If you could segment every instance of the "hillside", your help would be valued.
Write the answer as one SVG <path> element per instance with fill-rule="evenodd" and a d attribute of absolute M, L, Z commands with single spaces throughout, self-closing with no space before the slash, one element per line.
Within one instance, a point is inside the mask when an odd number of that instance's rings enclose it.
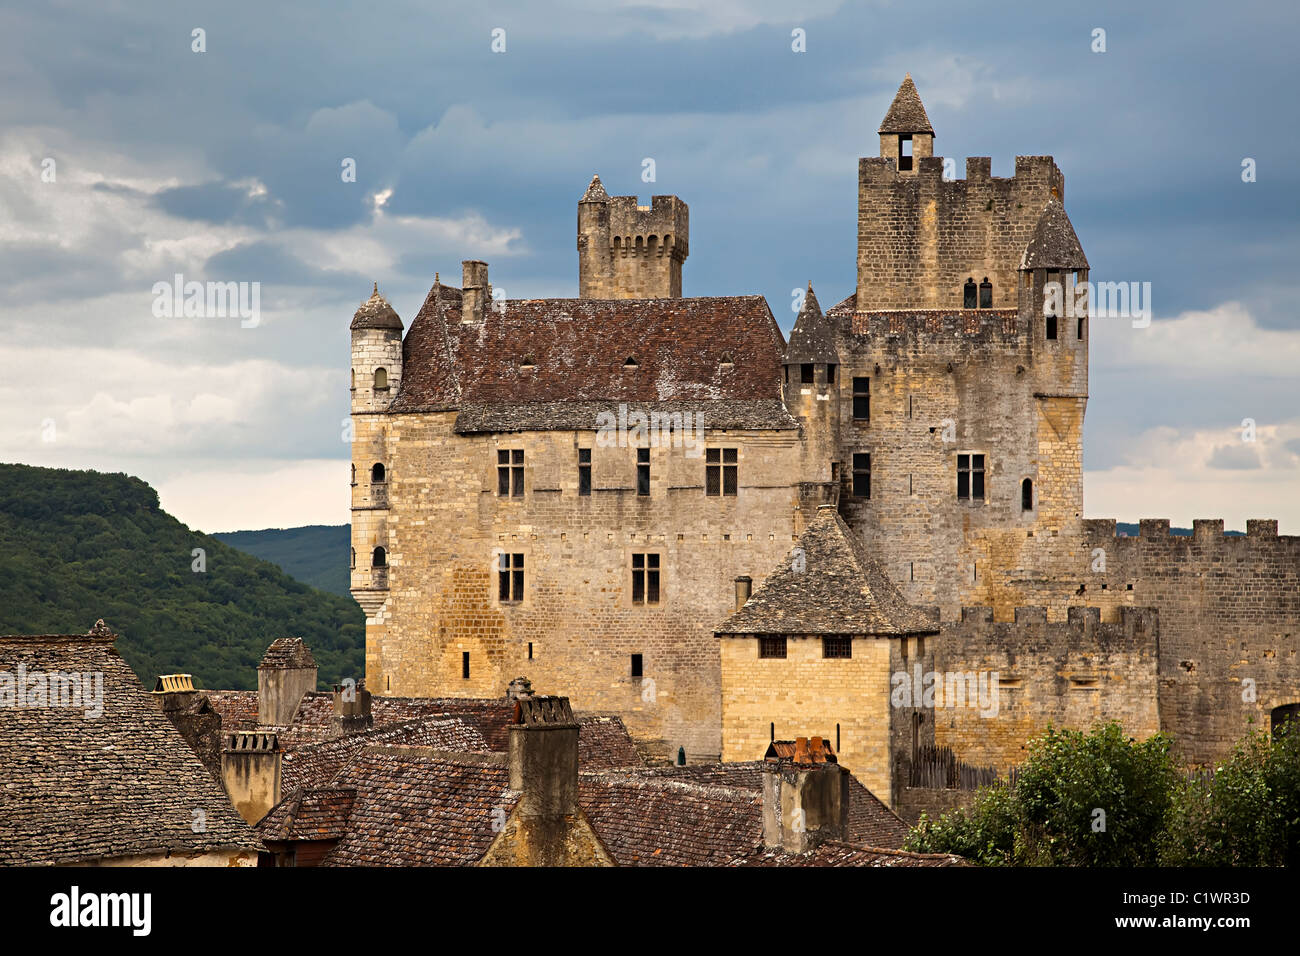
<path fill-rule="evenodd" d="M 156 492 L 141 480 L 124 475 L 0 464 L 0 633 L 84 633 L 100 617 L 119 633 L 117 648 L 148 688 L 159 673 L 193 673 L 198 687 L 242 690 L 256 687 L 256 666 L 270 641 L 283 635 L 304 638 L 318 662 L 322 688 L 345 677 L 361 677 L 364 663 L 364 617 L 353 600 L 310 588 L 270 563 L 244 553 L 211 536 L 195 532 L 161 510 Z M 205 550 L 206 571 L 193 571 L 195 548 Z"/>
<path fill-rule="evenodd" d="M 315 588 L 349 598 L 349 569 L 350 525 L 316 526 L 216 533 L 214 537 L 246 553 L 275 564 L 292 577 Z"/>

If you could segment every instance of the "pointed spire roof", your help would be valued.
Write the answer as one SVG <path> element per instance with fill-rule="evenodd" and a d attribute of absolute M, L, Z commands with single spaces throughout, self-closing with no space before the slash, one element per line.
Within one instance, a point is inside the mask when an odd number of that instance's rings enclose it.
<path fill-rule="evenodd" d="M 809 281 L 804 301 L 788 342 L 785 359 L 786 364 L 819 363 L 839 364 L 833 325 L 825 318 Z"/>
<path fill-rule="evenodd" d="M 781 565 L 773 571 L 742 608 L 715 629 L 719 635 L 765 634 L 897 636 L 938 633 L 939 625 L 916 608 L 908 604 L 879 563 L 868 552 L 860 537 L 849 528 L 832 505 L 823 505 Z"/>
<path fill-rule="evenodd" d="M 934 131 L 911 76 L 907 73 L 879 128 L 878 133 L 928 133 L 933 135 Z"/>
<path fill-rule="evenodd" d="M 600 202 L 609 201 L 609 197 L 598 175 L 594 175 L 584 195 L 580 201 L 583 202 Z"/>
<path fill-rule="evenodd" d="M 358 308 L 350 325 L 351 330 L 366 329 L 394 329 L 399 331 L 403 329 L 403 325 L 398 315 L 388 302 L 378 291 L 376 281 L 371 297 Z"/>
<path fill-rule="evenodd" d="M 1024 251 L 1020 265 L 1020 270 L 1051 269 L 1085 270 L 1089 268 L 1088 262 L 1069 218 L 1061 202 L 1053 196 L 1046 204 L 1035 227 L 1034 232 Z"/>

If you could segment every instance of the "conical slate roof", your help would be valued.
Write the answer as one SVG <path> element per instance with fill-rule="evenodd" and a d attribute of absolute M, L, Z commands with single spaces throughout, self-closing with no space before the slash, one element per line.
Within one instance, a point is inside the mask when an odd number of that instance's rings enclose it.
<path fill-rule="evenodd" d="M 371 297 L 358 308 L 350 325 L 351 330 L 364 329 L 392 329 L 401 330 L 403 325 L 398 315 L 385 298 L 378 292 L 376 283 Z"/>
<path fill-rule="evenodd" d="M 878 133 L 934 133 L 914 82 L 908 72 L 905 77 L 879 128 Z"/>
<path fill-rule="evenodd" d="M 598 175 L 594 175 L 584 195 L 580 201 L 583 202 L 599 202 L 608 201 L 609 197 L 601 182 Z"/>
<path fill-rule="evenodd" d="M 839 359 L 835 344 L 834 330 L 831 324 L 823 315 L 810 282 L 803 303 L 788 343 L 785 360 L 787 364 L 816 363 L 839 364 Z"/>
<path fill-rule="evenodd" d="M 900 636 L 937 633 L 940 626 L 906 601 L 878 562 L 868 554 L 859 537 L 846 524 L 831 505 L 822 506 L 793 549 L 741 609 L 716 628 L 717 635 L 758 634 Z"/>
<path fill-rule="evenodd" d="M 1059 200 L 1052 198 L 1047 203 L 1037 223 L 1033 234 L 1023 254 L 1020 266 L 1020 270 L 1043 269 L 1089 269 L 1088 262 L 1069 218 Z"/>

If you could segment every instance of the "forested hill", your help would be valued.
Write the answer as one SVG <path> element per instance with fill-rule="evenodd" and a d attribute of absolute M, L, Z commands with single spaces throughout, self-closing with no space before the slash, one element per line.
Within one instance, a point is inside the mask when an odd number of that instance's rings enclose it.
<path fill-rule="evenodd" d="M 291 528 L 217 533 L 213 536 L 243 551 L 275 564 L 287 573 L 310 586 L 346 597 L 350 596 L 349 554 L 351 533 L 349 525 L 324 526 L 315 525 Z"/>
<path fill-rule="evenodd" d="M 316 657 L 322 688 L 346 677 L 362 677 L 364 660 L 364 615 L 352 599 L 310 588 L 271 564 L 187 527 L 160 509 L 157 493 L 146 482 L 124 475 L 0 464 L 0 634 L 84 633 L 101 617 L 119 634 L 116 647 L 149 689 L 159 673 L 191 673 L 201 689 L 255 689 L 256 667 L 271 640 L 282 636 L 303 637 Z M 195 549 L 202 549 L 204 570 L 196 570 Z"/>

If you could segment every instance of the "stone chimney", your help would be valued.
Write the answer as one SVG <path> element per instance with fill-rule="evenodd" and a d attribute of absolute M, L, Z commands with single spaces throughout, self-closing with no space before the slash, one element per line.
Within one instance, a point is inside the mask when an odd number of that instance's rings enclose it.
<path fill-rule="evenodd" d="M 573 716 L 568 697 L 519 697 L 514 702 L 513 718 L 509 730 L 508 758 L 510 788 L 521 793 L 514 813 L 520 820 L 519 840 L 526 845 L 524 855 L 536 865 L 564 865 L 567 858 L 565 843 L 578 814 L 578 724 Z"/>
<path fill-rule="evenodd" d="M 847 831 L 849 774 L 838 763 L 832 748 L 822 737 L 801 737 L 792 742 L 776 741 L 769 749 L 763 769 L 763 825 L 765 846 L 793 853 L 803 853 L 828 840 L 843 839 Z"/>
<path fill-rule="evenodd" d="M 373 725 L 370 693 L 363 680 L 354 684 L 333 685 L 333 712 L 331 724 L 335 736 L 341 736 L 370 729 Z"/>
<path fill-rule="evenodd" d="M 463 272 L 462 291 L 462 323 L 481 323 L 484 315 L 485 304 L 491 296 L 491 289 L 488 276 L 488 263 L 476 260 L 463 260 L 462 265 Z"/>
<path fill-rule="evenodd" d="M 227 735 L 221 757 L 221 769 L 222 783 L 234 807 L 248 824 L 255 825 L 281 800 L 281 764 L 282 754 L 277 734 L 256 731 L 242 732 Z"/>
<path fill-rule="evenodd" d="M 304 696 L 315 689 L 317 684 L 317 666 L 307 645 L 299 638 L 280 638 L 271 644 L 258 669 L 258 724 L 265 726 L 286 726 L 292 723 Z"/>
<path fill-rule="evenodd" d="M 507 688 L 506 696 L 506 700 L 510 702 L 521 699 L 530 699 L 535 696 L 530 681 L 527 677 L 521 676 L 511 680 Z"/>
<path fill-rule="evenodd" d="M 752 579 L 748 576 L 740 576 L 735 579 L 735 610 L 738 611 L 747 603 L 752 593 Z"/>
<path fill-rule="evenodd" d="M 198 693 L 193 686 L 192 675 L 186 674 L 159 675 L 152 693 L 158 702 L 163 712 L 168 715 L 188 709 Z"/>

